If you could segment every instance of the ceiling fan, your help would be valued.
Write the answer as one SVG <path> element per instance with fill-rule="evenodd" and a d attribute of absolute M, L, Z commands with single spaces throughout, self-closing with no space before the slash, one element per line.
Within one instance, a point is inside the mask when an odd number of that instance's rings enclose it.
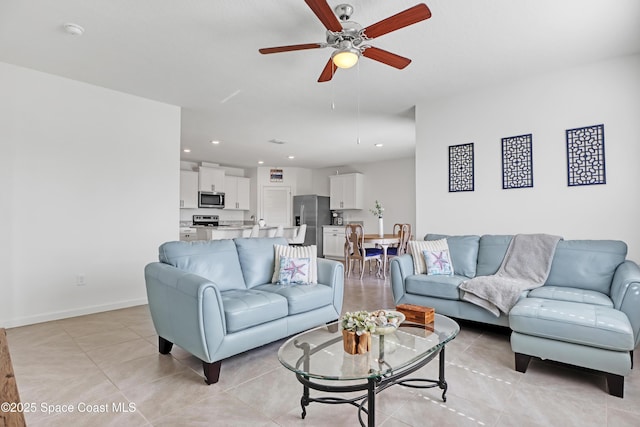
<path fill-rule="evenodd" d="M 360 55 L 399 69 L 405 68 L 412 60 L 366 44 L 367 41 L 432 17 L 428 7 L 423 3 L 419 4 L 364 28 L 359 24 L 349 20 L 353 11 L 353 6 L 346 4 L 341 4 L 335 7 L 335 13 L 325 0 L 304 0 L 326 28 L 326 43 L 310 43 L 258 49 L 261 54 L 268 54 L 309 49 L 331 47 L 335 49 L 319 77 L 318 82 L 325 82 L 331 80 L 337 68 L 350 68 L 356 64 Z"/>

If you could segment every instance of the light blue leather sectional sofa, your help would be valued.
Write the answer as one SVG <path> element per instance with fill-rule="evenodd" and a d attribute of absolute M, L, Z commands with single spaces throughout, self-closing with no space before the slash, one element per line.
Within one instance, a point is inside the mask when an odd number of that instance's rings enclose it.
<path fill-rule="evenodd" d="M 605 372 L 610 394 L 623 398 L 624 378 L 632 369 L 633 351 L 640 341 L 640 268 L 634 261 L 626 260 L 627 246 L 623 241 L 609 240 L 561 240 L 557 246 L 548 278 L 543 286 L 524 293 L 508 315 L 495 316 L 483 308 L 462 300 L 458 286 L 464 281 L 475 276 L 495 274 L 501 264 L 513 235 L 482 235 L 449 236 L 428 234 L 424 240 L 438 240 L 446 236 L 455 273 L 454 276 L 414 275 L 412 257 L 408 254 L 393 259 L 390 265 L 392 290 L 396 304 L 406 303 L 434 307 L 436 312 L 456 318 L 504 326 L 511 328 L 511 347 L 515 354 L 516 371 L 525 372 L 532 356 Z"/>
<path fill-rule="evenodd" d="M 168 242 L 161 245 L 159 251 L 160 262 L 149 263 L 144 269 L 150 312 L 158 336 L 160 353 L 168 355 L 174 343 L 202 360 L 207 384 L 218 382 L 222 360 L 229 357 L 339 318 L 342 309 L 344 285 L 344 268 L 340 262 L 318 258 L 317 263 L 318 285 L 283 286 L 272 283 L 274 268 L 274 244 L 287 245 L 285 238 L 237 238 L 239 239 L 186 242 Z"/>

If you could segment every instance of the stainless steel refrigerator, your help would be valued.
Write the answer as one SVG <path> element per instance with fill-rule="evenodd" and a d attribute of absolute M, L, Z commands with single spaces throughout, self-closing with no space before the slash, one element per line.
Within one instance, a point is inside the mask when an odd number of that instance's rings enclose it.
<path fill-rule="evenodd" d="M 294 225 L 298 226 L 302 224 L 307 224 L 307 228 L 305 238 L 304 245 L 317 245 L 318 257 L 322 256 L 323 252 L 323 232 L 322 225 L 331 225 L 331 214 L 329 206 L 329 196 L 307 195 L 293 196 L 293 209 Z"/>

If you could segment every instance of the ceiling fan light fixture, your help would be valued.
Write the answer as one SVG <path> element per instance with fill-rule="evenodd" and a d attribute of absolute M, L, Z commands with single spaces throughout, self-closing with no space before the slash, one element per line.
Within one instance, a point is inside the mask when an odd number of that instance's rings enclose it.
<path fill-rule="evenodd" d="M 332 60 L 335 66 L 339 68 L 347 69 L 352 67 L 358 62 L 360 51 L 354 48 L 346 48 L 335 51 L 332 55 Z"/>

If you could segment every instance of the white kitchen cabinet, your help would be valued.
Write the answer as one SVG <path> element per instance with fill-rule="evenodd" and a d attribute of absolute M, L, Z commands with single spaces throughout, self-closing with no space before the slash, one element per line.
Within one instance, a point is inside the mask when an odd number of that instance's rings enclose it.
<path fill-rule="evenodd" d="M 330 209 L 334 210 L 357 209 L 363 209 L 363 174 L 357 173 L 349 173 L 351 174 L 333 175 L 330 176 Z"/>
<path fill-rule="evenodd" d="M 198 208 L 198 173 L 194 171 L 180 170 L 180 208 Z"/>
<path fill-rule="evenodd" d="M 345 230 L 345 227 L 341 226 L 323 226 L 323 256 L 326 258 L 333 258 L 344 259 Z"/>
<path fill-rule="evenodd" d="M 208 167 L 201 166 L 199 169 L 199 191 L 220 192 L 224 192 L 225 173 L 223 169 Z"/>
<path fill-rule="evenodd" d="M 225 193 L 225 209 L 234 210 L 250 210 L 250 178 L 231 176 L 226 175 L 224 183 Z"/>
<path fill-rule="evenodd" d="M 183 241 L 193 241 L 198 240 L 197 237 L 197 233 L 195 228 L 191 227 L 181 227 L 180 230 L 180 240 Z"/>

